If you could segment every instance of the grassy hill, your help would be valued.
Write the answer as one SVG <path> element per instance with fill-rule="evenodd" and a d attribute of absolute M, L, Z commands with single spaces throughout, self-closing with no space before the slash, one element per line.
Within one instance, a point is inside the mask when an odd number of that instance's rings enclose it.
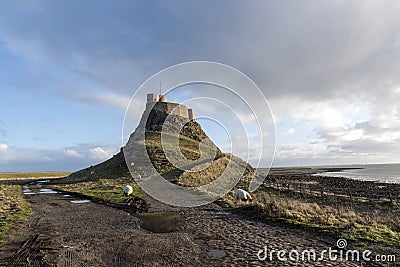
<path fill-rule="evenodd" d="M 168 114 L 160 111 L 152 111 L 147 122 L 142 119 L 136 130 L 131 136 L 126 147 L 121 149 L 120 152 L 108 160 L 97 165 L 89 167 L 74 173 L 63 179 L 56 181 L 59 183 L 72 183 L 105 179 L 129 178 L 131 176 L 127 166 L 123 150 L 128 147 L 135 152 L 135 165 L 131 169 L 145 177 L 148 172 L 149 167 L 145 163 L 145 158 L 149 158 L 153 166 L 157 171 L 161 175 L 167 180 L 182 186 L 198 186 L 206 184 L 218 178 L 226 169 L 230 161 L 234 169 L 245 169 L 244 178 L 241 183 L 247 183 L 254 172 L 251 166 L 240 159 L 229 154 L 224 154 L 208 137 L 199 124 L 195 121 L 184 121 L 180 116 L 173 116 L 173 125 L 162 128 L 162 124 Z M 191 160 L 196 160 L 201 157 L 200 146 L 211 151 L 215 151 L 215 156 L 208 159 L 208 163 L 203 163 L 207 167 L 199 171 L 182 170 L 174 166 L 167 158 L 161 140 L 161 130 L 163 130 L 163 134 L 168 137 L 176 135 L 176 128 L 180 129 L 179 138 L 179 149 L 186 159 Z M 145 141 L 147 155 L 135 149 L 140 145 L 137 137 L 144 127 Z M 190 169 L 199 167 L 198 163 L 191 166 L 184 166 Z M 168 146 L 174 145 L 167 142 L 163 145 Z M 201 142 L 203 140 L 207 140 L 207 142 Z"/>

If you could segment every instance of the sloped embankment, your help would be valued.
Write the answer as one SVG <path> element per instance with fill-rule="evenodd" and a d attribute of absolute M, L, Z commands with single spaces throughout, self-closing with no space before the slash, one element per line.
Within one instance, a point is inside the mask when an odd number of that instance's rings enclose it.
<path fill-rule="evenodd" d="M 193 120 L 188 122 L 180 116 L 171 115 L 159 110 L 152 110 L 148 117 L 143 114 L 142 119 L 135 131 L 130 137 L 127 146 L 123 148 L 115 155 L 110 159 L 97 165 L 89 167 L 74 173 L 63 179 L 58 180 L 57 183 L 73 183 L 87 181 L 94 181 L 100 179 L 116 179 L 124 177 L 130 177 L 130 173 L 128 169 L 123 151 L 127 147 L 135 153 L 135 165 L 132 169 L 144 178 L 148 173 L 149 166 L 143 163 L 144 159 L 148 157 L 156 170 L 165 178 L 170 181 L 183 186 L 198 186 L 206 184 L 218 178 L 226 169 L 230 160 L 234 170 L 246 169 L 243 176 L 247 178 L 241 181 L 248 183 L 250 178 L 254 174 L 254 170 L 251 166 L 240 159 L 229 154 L 225 154 L 213 143 L 202 129 L 200 124 Z M 161 140 L 161 130 L 165 136 L 177 134 L 177 128 L 179 131 L 179 145 L 180 151 L 188 160 L 195 160 L 201 157 L 200 146 L 202 145 L 211 151 L 215 151 L 215 156 L 208 161 L 207 167 L 199 171 L 193 172 L 189 170 L 199 166 L 189 166 L 186 171 L 180 169 L 173 165 L 168 159 L 165 154 Z M 145 135 L 145 142 L 147 155 L 143 155 L 140 151 L 135 150 L 140 145 L 137 137 L 144 133 Z M 165 146 L 173 146 L 166 140 Z M 168 115 L 168 124 L 163 125 Z"/>

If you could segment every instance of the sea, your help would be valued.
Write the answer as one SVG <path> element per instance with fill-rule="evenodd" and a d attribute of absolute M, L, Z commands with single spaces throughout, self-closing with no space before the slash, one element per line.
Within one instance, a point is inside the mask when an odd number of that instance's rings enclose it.
<path fill-rule="evenodd" d="M 394 164 L 372 164 L 350 165 L 346 165 L 324 166 L 313 166 L 319 168 L 361 168 L 359 169 L 349 169 L 341 171 L 333 172 L 325 172 L 314 174 L 319 176 L 342 177 L 360 180 L 370 181 L 374 181 L 386 183 L 400 183 L 400 163 Z"/>

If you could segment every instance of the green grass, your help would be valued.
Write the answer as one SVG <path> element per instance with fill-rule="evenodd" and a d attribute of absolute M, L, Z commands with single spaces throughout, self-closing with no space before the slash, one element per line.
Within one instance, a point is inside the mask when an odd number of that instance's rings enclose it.
<path fill-rule="evenodd" d="M 4 241 L 9 234 L 11 234 L 11 226 L 17 222 L 20 221 L 26 220 L 31 213 L 30 205 L 24 200 L 22 191 L 20 185 L 4 185 L 0 184 L 0 243 Z"/>
<path fill-rule="evenodd" d="M 66 176 L 70 174 L 69 172 L 0 172 L 0 180 L 5 179 L 24 179 L 37 178 L 56 177 L 61 177 Z"/>
<path fill-rule="evenodd" d="M 79 194 L 100 200 L 108 202 L 120 203 L 132 198 L 133 197 L 142 197 L 142 192 L 139 186 L 134 182 L 130 179 L 124 178 L 118 179 L 101 179 L 94 181 L 74 183 L 75 184 L 52 185 L 53 188 L 61 191 L 75 193 Z M 133 193 L 126 197 L 123 193 L 123 188 L 127 183 L 133 187 Z"/>
<path fill-rule="evenodd" d="M 368 242 L 399 246 L 400 242 L 400 207 L 396 205 L 361 203 L 353 204 L 343 201 L 336 201 L 324 197 L 320 198 L 297 197 L 264 187 L 262 187 L 253 194 L 254 201 L 250 203 L 238 202 L 234 197 L 233 191 L 222 198 L 219 203 L 222 207 L 235 213 L 253 217 L 268 223 L 277 224 L 282 224 L 287 226 L 310 231 L 315 231 L 332 235 L 338 238 L 344 238 L 362 243 L 363 242 Z"/>

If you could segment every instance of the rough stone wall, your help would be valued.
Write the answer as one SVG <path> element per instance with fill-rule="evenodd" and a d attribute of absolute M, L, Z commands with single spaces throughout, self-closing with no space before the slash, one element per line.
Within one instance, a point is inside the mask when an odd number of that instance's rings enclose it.
<path fill-rule="evenodd" d="M 152 102 L 158 102 L 159 100 L 159 95 L 154 93 L 150 93 L 152 94 L 147 94 L 147 103 Z"/>
<path fill-rule="evenodd" d="M 168 111 L 169 113 L 180 116 L 186 118 L 188 118 L 188 110 L 186 106 L 178 104 L 179 105 L 177 105 L 173 103 L 167 103 Z M 172 104 L 174 105 L 169 105 Z"/>
<path fill-rule="evenodd" d="M 146 109 L 148 112 L 151 108 L 154 110 L 160 111 L 179 116 L 186 118 L 189 118 L 187 106 L 175 103 L 165 102 L 159 102 L 153 103 L 155 102 L 152 103 L 147 103 L 146 105 Z"/>

